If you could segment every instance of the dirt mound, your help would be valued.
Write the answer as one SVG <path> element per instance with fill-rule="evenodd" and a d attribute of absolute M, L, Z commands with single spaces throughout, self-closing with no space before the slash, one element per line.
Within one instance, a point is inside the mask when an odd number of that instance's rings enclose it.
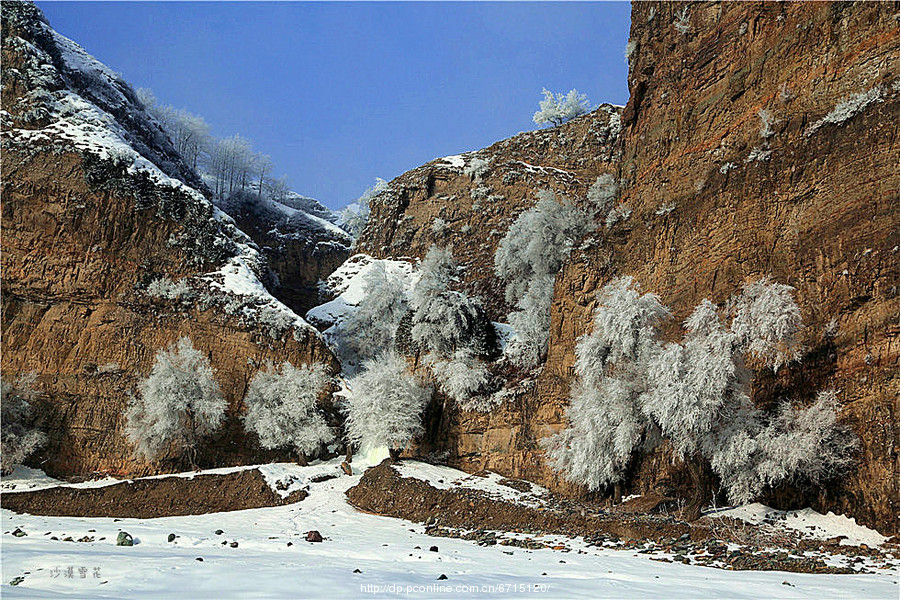
<path fill-rule="evenodd" d="M 613 518 L 605 513 L 597 512 L 596 508 L 553 497 L 548 498 L 545 506 L 533 507 L 492 498 L 478 490 L 464 488 L 440 489 L 433 487 L 423 480 L 403 477 L 386 461 L 368 470 L 357 485 L 347 491 L 348 500 L 353 506 L 369 512 L 421 522 L 437 523 L 445 527 L 550 533 L 572 536 L 603 534 L 628 539 L 675 537 L 686 535 L 708 537 L 708 531 L 701 527 L 694 527 L 663 515 L 617 515 Z"/>
<path fill-rule="evenodd" d="M 192 515 L 276 506 L 302 501 L 308 494 L 305 490 L 299 490 L 283 498 L 274 492 L 257 469 L 251 469 L 224 474 L 211 474 L 197 475 L 191 478 L 174 476 L 170 477 L 141 479 L 94 488 L 59 487 L 25 492 L 7 492 L 0 495 L 1 507 L 16 512 L 39 515 L 90 517 L 143 518 Z"/>
<path fill-rule="evenodd" d="M 771 535 L 757 528 L 729 520 L 709 518 L 690 524 L 669 515 L 641 513 L 638 501 L 632 501 L 624 510 L 602 511 L 597 506 L 547 494 L 541 495 L 539 502 L 529 505 L 497 499 L 480 490 L 463 487 L 440 489 L 421 479 L 403 477 L 386 461 L 365 473 L 358 484 L 347 491 L 348 501 L 356 507 L 372 513 L 424 523 L 429 535 L 471 540 L 481 545 L 497 544 L 535 549 L 548 547 L 565 552 L 573 551 L 568 541 L 540 539 L 547 534 L 581 537 L 587 545 L 657 555 L 656 560 L 739 570 L 772 570 L 812 573 L 855 573 L 865 568 L 884 568 L 891 555 L 865 546 L 839 546 L 839 540 L 809 540 L 787 534 Z M 833 555 L 852 556 L 852 566 L 835 566 L 827 563 Z M 653 497 L 652 508 L 657 511 L 665 499 Z M 872 563 L 869 567 L 860 566 L 865 559 Z M 500 483 L 510 488 L 508 479 Z"/>

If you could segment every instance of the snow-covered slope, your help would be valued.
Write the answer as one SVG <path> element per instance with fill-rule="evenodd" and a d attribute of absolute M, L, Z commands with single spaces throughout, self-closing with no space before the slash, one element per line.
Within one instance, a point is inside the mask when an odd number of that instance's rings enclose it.
<path fill-rule="evenodd" d="M 252 319 L 252 313 L 268 321 L 309 330 L 304 320 L 271 295 L 262 281 L 267 271 L 267 264 L 250 238 L 236 227 L 233 219 L 212 205 L 206 196 L 208 192 L 198 175 L 188 168 L 165 134 L 126 82 L 73 41 L 53 30 L 33 4 L 17 1 L 4 6 L 4 51 L 15 55 L 15 68 L 5 68 L 2 120 L 2 142 L 4 150 L 15 150 L 32 155 L 41 152 L 77 152 L 85 157 L 86 176 L 97 186 L 135 194 L 141 203 L 156 205 L 158 216 L 184 223 L 187 232 L 169 243 L 196 252 L 196 264 L 215 267 L 209 274 L 192 278 L 191 285 L 210 295 L 226 298 L 207 297 L 210 304 L 238 302 L 245 319 Z M 318 228 L 328 228 L 334 236 L 347 235 L 327 220 L 303 213 Z"/>
<path fill-rule="evenodd" d="M 449 597 L 505 598 L 514 597 L 571 598 L 896 598 L 898 573 L 894 568 L 875 575 L 818 575 L 777 572 L 734 571 L 655 561 L 646 555 L 567 540 L 568 553 L 546 548 L 537 550 L 501 545 L 480 546 L 471 541 L 427 536 L 421 524 L 359 512 L 347 504 L 344 492 L 359 481 L 362 460 L 355 460 L 353 476 L 340 475 L 339 460 L 302 467 L 289 464 L 268 466 L 272 483 L 287 478 L 310 490 L 304 501 L 287 506 L 195 516 L 148 519 L 71 518 L 18 515 L 3 509 L 3 598 L 288 598 L 420 598 Z M 467 474 L 406 462 L 402 468 L 422 478 L 465 480 Z M 131 547 L 114 545 L 119 530 L 130 533 L 137 543 Z M 304 541 L 309 530 L 319 531 L 325 540 L 318 543 Z M 339 475 L 334 479 L 316 482 L 314 477 L 328 474 Z M 10 534 L 17 528 L 28 534 L 19 538 Z"/>

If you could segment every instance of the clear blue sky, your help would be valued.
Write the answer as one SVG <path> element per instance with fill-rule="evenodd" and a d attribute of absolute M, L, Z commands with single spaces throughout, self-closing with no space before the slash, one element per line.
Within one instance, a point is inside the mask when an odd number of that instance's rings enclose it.
<path fill-rule="evenodd" d="M 629 3 L 275 3 L 37 2 L 55 28 L 122 75 L 135 87 L 150 87 L 160 100 L 203 116 L 221 138 L 237 133 L 252 140 L 256 150 L 272 155 L 277 174 L 287 174 L 294 190 L 320 199 L 331 208 L 340 208 L 357 197 L 379 176 L 387 180 L 437 157 L 477 149 L 535 126 L 531 122 L 543 86 L 558 92 L 576 88 L 587 95 L 593 104 L 627 102 L 625 49 L 630 21 Z"/>

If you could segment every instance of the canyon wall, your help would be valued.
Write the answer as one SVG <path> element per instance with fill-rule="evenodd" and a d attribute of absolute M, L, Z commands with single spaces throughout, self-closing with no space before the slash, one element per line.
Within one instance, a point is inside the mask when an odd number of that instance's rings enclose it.
<path fill-rule="evenodd" d="M 586 493 L 558 478 L 546 464 L 538 440 L 564 427 L 577 338 L 588 330 L 597 290 L 615 276 L 632 275 L 645 291 L 656 293 L 677 317 L 667 336 L 681 338 L 680 323 L 704 297 L 722 304 L 746 283 L 767 276 L 794 287 L 805 325 L 803 361 L 778 371 L 756 373 L 753 399 L 763 407 L 785 398 L 802 407 L 821 389 L 838 389 L 841 419 L 860 437 L 858 464 L 849 475 L 822 488 L 786 487 L 771 491 L 764 501 L 784 507 L 806 506 L 846 513 L 887 533 L 898 531 L 898 422 L 900 327 L 898 289 L 900 165 L 900 32 L 894 7 L 883 3 L 748 3 L 634 3 L 628 52 L 630 100 L 621 114 L 622 130 L 609 144 L 566 146 L 565 159 L 553 143 L 531 149 L 535 139 L 568 139 L 591 120 L 606 119 L 606 108 L 554 129 L 521 135 L 474 154 L 514 156 L 536 150 L 527 160 L 572 171 L 581 183 L 566 189 L 579 197 L 599 172 L 614 172 L 622 188 L 620 202 L 632 210 L 630 217 L 608 229 L 602 227 L 575 252 L 556 280 L 549 355 L 531 392 L 522 392 L 490 414 L 463 413 L 453 406 L 446 408 L 419 451 L 446 455 L 451 463 L 471 471 L 487 469 L 540 482 L 567 493 Z M 404 175 L 396 197 L 373 212 L 377 221 L 364 237 L 372 253 L 414 252 L 443 240 L 431 225 L 442 210 L 457 219 L 457 209 L 468 219 L 469 193 L 479 185 L 444 169 L 438 161 Z M 453 231 L 451 241 L 476 263 L 465 272 L 474 292 L 493 299 L 494 317 L 503 320 L 502 287 L 489 271 L 498 231 L 501 237 L 516 214 L 528 207 L 531 185 L 489 206 L 498 213 L 472 213 L 474 242 Z M 625 487 L 629 493 L 689 494 L 686 468 L 666 445 L 637 461 Z M 450 192 L 460 200 L 453 208 L 439 197 Z"/>

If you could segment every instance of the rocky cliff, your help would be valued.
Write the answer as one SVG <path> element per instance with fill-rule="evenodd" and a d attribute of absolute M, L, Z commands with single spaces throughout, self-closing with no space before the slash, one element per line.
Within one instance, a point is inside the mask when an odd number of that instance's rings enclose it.
<path fill-rule="evenodd" d="M 532 393 L 521 394 L 487 415 L 445 411 L 422 450 L 448 454 L 451 463 L 469 470 L 488 469 L 537 481 L 574 494 L 584 493 L 558 480 L 545 463 L 537 441 L 563 427 L 577 338 L 589 328 L 596 291 L 614 276 L 631 274 L 646 291 L 656 292 L 681 322 L 704 297 L 722 303 L 745 283 L 767 275 L 795 287 L 805 325 L 803 362 L 785 370 L 757 373 L 753 398 L 763 405 L 785 397 L 802 406 L 820 389 L 839 389 L 842 419 L 861 439 L 858 465 L 850 475 L 822 489 L 778 489 L 764 500 L 785 507 L 804 505 L 847 513 L 886 532 L 897 532 L 900 467 L 898 445 L 900 300 L 898 296 L 900 165 L 900 38 L 895 7 L 881 3 L 692 3 L 634 3 L 628 52 L 630 100 L 622 113 L 605 107 L 558 128 L 523 134 L 476 153 L 434 161 L 397 179 L 373 210 L 373 222 L 363 235 L 363 247 L 376 254 L 420 253 L 432 243 L 450 243 L 463 258 L 471 290 L 489 299 L 496 319 L 506 312 L 490 264 L 497 240 L 539 187 L 552 187 L 579 198 L 598 173 L 614 172 L 622 188 L 620 201 L 634 211 L 628 219 L 597 235 L 574 254 L 556 280 L 549 355 Z M 626 487 L 633 493 L 683 494 L 688 483 L 684 466 L 664 447 L 636 464 Z M 480 182 L 471 168 L 474 156 L 489 162 Z M 485 201 L 475 207 L 473 197 L 485 194 Z"/>
<path fill-rule="evenodd" d="M 336 270 L 350 255 L 353 240 L 349 234 L 334 223 L 335 215 L 316 200 L 292 192 L 279 201 L 266 196 L 258 197 L 254 194 L 237 194 L 219 206 L 235 220 L 235 224 L 257 244 L 272 273 L 269 288 L 275 297 L 301 316 L 320 302 L 318 284 Z"/>
<path fill-rule="evenodd" d="M 237 417 L 249 379 L 266 361 L 323 362 L 336 369 L 336 363 L 314 329 L 266 291 L 261 282 L 267 267 L 252 241 L 204 197 L 205 188 L 184 163 L 126 83 L 75 44 L 52 30 L 32 3 L 4 3 L 2 17 L 3 48 L 2 317 L 3 378 L 12 379 L 31 372 L 36 375 L 38 425 L 48 433 L 49 445 L 33 461 L 53 475 L 89 475 L 96 472 L 140 474 L 185 466 L 172 461 L 137 462 L 123 433 L 123 411 L 139 379 L 148 373 L 156 352 L 183 335 L 207 355 L 229 406 L 227 427 L 200 451 L 200 464 L 225 465 L 268 457 L 242 433 Z"/>

